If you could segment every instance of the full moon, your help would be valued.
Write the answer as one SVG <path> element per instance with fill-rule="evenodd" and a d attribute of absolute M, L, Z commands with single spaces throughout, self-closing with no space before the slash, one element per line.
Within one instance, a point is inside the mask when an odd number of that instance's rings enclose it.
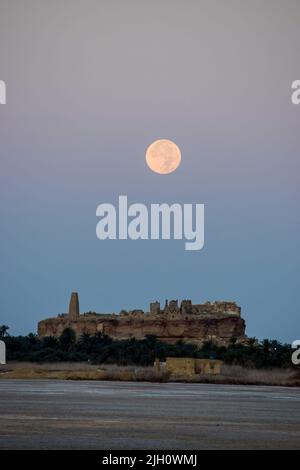
<path fill-rule="evenodd" d="M 181 153 L 179 147 L 173 142 L 169 140 L 165 139 L 155 140 L 147 149 L 146 154 L 146 160 L 147 164 L 151 170 L 157 173 L 162 174 L 167 174 L 172 172 L 176 170 L 180 164 L 181 160 Z"/>

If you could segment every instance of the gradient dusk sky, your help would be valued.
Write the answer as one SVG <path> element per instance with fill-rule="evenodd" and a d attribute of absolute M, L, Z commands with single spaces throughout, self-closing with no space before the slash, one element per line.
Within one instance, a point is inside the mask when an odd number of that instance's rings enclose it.
<path fill-rule="evenodd" d="M 150 301 L 189 298 L 195 303 L 224 299 L 238 301 L 250 336 L 274 338 L 289 342 L 300 337 L 299 312 L 299 166 L 300 106 L 291 104 L 291 83 L 300 77 L 300 2 L 271 0 L 106 1 L 98 0 L 0 0 L 0 78 L 7 84 L 7 104 L 0 106 L 0 323 L 10 325 L 12 335 L 35 331 L 38 320 L 66 311 L 71 291 L 78 290 L 81 311 L 118 312 L 122 309 L 147 308 Z M 128 195 L 129 203 L 205 203 L 205 247 L 200 251 L 184 251 L 184 241 L 101 241 L 96 238 L 96 206 L 103 202 L 116 203 L 120 194 Z M 171 139 L 181 148 L 182 164 L 173 174 L 159 175 L 151 172 L 145 162 L 145 150 L 152 141 L 162 138 Z"/>

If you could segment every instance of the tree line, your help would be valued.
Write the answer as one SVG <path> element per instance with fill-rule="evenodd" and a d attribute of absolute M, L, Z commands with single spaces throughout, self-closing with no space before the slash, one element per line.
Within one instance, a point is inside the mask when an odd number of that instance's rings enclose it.
<path fill-rule="evenodd" d="M 168 344 L 159 340 L 153 335 L 147 335 L 142 341 L 134 338 L 123 340 L 114 340 L 108 336 L 101 333 L 93 335 L 84 333 L 77 339 L 74 331 L 70 328 L 66 328 L 58 338 L 51 336 L 40 338 L 32 332 L 26 336 L 13 336 L 9 335 L 7 326 L 3 325 L 0 328 L 0 339 L 5 340 L 8 360 L 40 362 L 85 361 L 93 363 L 148 366 L 153 364 L 156 357 L 163 361 L 168 357 L 188 357 L 221 359 L 227 364 L 234 364 L 254 368 L 291 367 L 291 356 L 293 351 L 290 344 L 283 344 L 276 340 L 266 339 L 260 342 L 255 338 L 249 338 L 247 344 L 239 344 L 235 338 L 231 338 L 230 343 L 227 347 L 217 345 L 211 341 L 205 342 L 201 347 L 180 341 L 175 344 Z"/>

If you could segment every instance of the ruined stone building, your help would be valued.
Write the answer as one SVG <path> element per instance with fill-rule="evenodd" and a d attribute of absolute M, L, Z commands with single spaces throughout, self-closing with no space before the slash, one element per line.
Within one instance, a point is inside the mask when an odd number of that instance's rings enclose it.
<path fill-rule="evenodd" d="M 138 310 L 127 311 L 123 310 L 118 314 L 108 314 L 91 312 L 80 314 L 78 294 L 74 291 L 71 296 L 68 313 L 61 314 L 56 317 L 40 321 L 38 325 L 38 333 L 39 337 L 48 336 L 59 336 L 65 328 L 69 327 L 73 329 L 78 337 L 83 333 L 95 334 L 99 332 L 115 339 L 126 339 L 131 338 L 142 339 L 147 335 L 156 335 L 159 340 L 170 343 L 174 343 L 181 340 L 199 345 L 208 340 L 213 340 L 219 344 L 228 344 L 231 338 L 235 337 L 239 343 L 246 340 L 245 331 L 245 322 L 241 317 L 241 308 L 234 302 L 217 301 L 212 303 L 208 302 L 201 304 L 192 304 L 191 300 L 182 300 L 179 306 L 178 300 L 166 301 L 163 309 L 157 301 L 150 304 L 149 312 Z"/>

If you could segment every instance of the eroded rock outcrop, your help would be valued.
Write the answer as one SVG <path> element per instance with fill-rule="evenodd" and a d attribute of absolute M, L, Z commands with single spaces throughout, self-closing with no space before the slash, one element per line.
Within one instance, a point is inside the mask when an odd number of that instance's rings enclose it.
<path fill-rule="evenodd" d="M 98 332 L 105 334 L 115 339 L 126 339 L 131 338 L 142 339 L 147 335 L 156 335 L 162 342 L 175 343 L 179 340 L 190 342 L 200 345 L 207 340 L 213 340 L 219 344 L 228 344 L 231 338 L 235 337 L 238 342 L 246 342 L 245 329 L 245 322 L 241 317 L 241 308 L 234 302 L 217 302 L 193 305 L 190 300 L 183 300 L 179 306 L 177 301 L 166 301 L 165 306 L 161 309 L 159 302 L 150 303 L 150 312 L 145 312 L 141 310 L 123 311 L 118 314 L 100 314 L 93 312 L 79 314 L 79 305 L 77 293 L 72 293 L 70 304 L 69 313 L 60 315 L 56 317 L 40 321 L 38 325 L 38 336 L 59 336 L 65 328 L 69 327 L 73 329 L 78 337 L 83 333 L 88 333 L 92 335 Z"/>

